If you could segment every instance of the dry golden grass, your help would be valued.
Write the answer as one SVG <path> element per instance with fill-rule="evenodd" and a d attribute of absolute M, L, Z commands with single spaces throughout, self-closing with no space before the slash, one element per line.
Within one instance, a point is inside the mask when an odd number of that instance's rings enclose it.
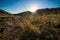
<path fill-rule="evenodd" d="M 0 40 L 60 40 L 60 14 L 56 13 L 55 14 L 51 13 L 52 14 L 45 14 L 41 15 L 35 14 L 30 15 L 20 16 L 16 15 L 18 16 L 14 15 L 6 16 L 7 15 L 3 16 L 5 15 L 1 16 L 0 17 Z"/>

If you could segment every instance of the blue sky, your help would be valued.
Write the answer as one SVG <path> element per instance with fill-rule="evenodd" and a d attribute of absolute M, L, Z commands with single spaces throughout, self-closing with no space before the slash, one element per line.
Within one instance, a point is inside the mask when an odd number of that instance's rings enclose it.
<path fill-rule="evenodd" d="M 41 9 L 41 8 L 56 8 L 56 7 L 60 7 L 60 0 L 0 0 L 0 9 L 2 9 L 7 11 L 11 13 L 19 13 L 19 12 L 24 12 L 24 11 L 27 11 L 31 9 L 31 7 L 30 7 L 31 5 L 33 6 L 33 5 L 35 5 L 37 9 L 38 8 L 38 9 Z M 33 8 L 33 7 L 32 8 Z"/>

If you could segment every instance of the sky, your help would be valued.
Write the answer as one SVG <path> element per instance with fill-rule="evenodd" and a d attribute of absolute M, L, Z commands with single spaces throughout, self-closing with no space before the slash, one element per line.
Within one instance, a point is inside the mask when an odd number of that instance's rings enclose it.
<path fill-rule="evenodd" d="M 60 0 L 0 0 L 0 9 L 2 9 L 14 14 L 14 13 L 18 13 L 26 11 L 32 11 L 33 12 L 38 9 L 47 8 L 53 8 L 60 7 Z"/>

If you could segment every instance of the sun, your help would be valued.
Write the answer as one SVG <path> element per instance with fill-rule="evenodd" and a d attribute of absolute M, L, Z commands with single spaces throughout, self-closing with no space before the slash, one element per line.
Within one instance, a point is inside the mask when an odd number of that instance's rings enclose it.
<path fill-rule="evenodd" d="M 34 12 L 38 9 L 38 6 L 36 5 L 30 5 L 29 7 L 29 11 Z"/>

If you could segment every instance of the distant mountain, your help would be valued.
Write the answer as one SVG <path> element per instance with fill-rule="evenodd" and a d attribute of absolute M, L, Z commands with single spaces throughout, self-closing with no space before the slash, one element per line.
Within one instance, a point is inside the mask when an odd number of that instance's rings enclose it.
<path fill-rule="evenodd" d="M 24 12 L 15 14 L 10 14 L 10 13 L 5 11 L 1 9 L 0 10 L 0 40 L 60 40 L 60 8 L 47 8 L 45 9 L 39 9 L 35 12 L 34 13 L 29 11 Z"/>
<path fill-rule="evenodd" d="M 25 17 L 26 16 L 32 15 L 32 12 L 28 11 L 20 13 L 18 13 L 13 15 L 21 16 Z"/>

